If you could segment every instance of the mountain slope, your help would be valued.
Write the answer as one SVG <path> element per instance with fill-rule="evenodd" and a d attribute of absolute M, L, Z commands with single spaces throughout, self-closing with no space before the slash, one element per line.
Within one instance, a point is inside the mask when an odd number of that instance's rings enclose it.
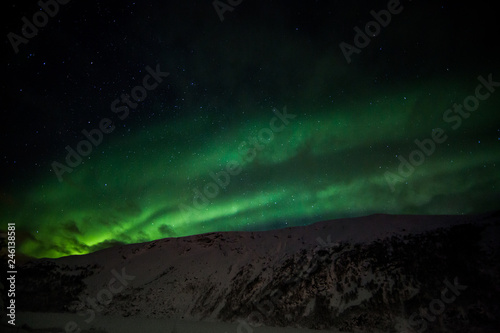
<path fill-rule="evenodd" d="M 241 331 L 253 330 L 260 326 L 300 327 L 326 329 L 396 332 L 450 331 L 459 332 L 487 331 L 497 326 L 500 313 L 498 305 L 499 287 L 499 213 L 476 216 L 397 216 L 381 215 L 322 222 L 307 226 L 260 232 L 235 232 L 215 233 L 115 247 L 87 255 L 33 261 L 20 268 L 23 277 L 19 280 L 18 311 L 80 312 L 82 321 L 90 318 L 90 311 L 105 315 L 135 316 L 153 318 L 175 318 L 200 321 L 239 322 Z M 114 293 L 106 306 L 98 305 L 94 312 L 91 305 L 78 302 L 89 297 L 109 301 L 104 296 L 111 280 L 120 274 L 129 276 L 122 291 Z M 456 294 L 444 294 L 449 298 L 455 296 L 452 303 L 440 302 L 442 290 L 456 284 Z"/>

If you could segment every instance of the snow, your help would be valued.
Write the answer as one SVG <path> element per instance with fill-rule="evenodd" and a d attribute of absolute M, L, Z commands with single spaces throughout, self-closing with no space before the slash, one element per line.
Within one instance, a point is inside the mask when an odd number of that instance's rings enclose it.
<path fill-rule="evenodd" d="M 85 318 L 76 314 L 18 312 L 18 323 L 27 323 L 30 327 L 48 329 L 59 327 L 58 333 L 67 321 L 74 321 L 83 329 L 100 329 L 106 332 L 173 332 L 174 325 L 178 332 L 213 332 L 230 333 L 273 332 L 294 333 L 319 331 L 297 328 L 251 327 L 251 330 L 238 328 L 238 323 L 220 323 L 221 313 L 231 297 L 233 302 L 239 302 L 241 293 L 245 294 L 247 304 L 240 305 L 249 307 L 272 288 L 272 279 L 283 272 L 284 262 L 292 260 L 292 269 L 286 273 L 303 280 L 296 267 L 307 267 L 312 262 L 314 253 L 326 248 L 340 253 L 344 244 L 368 243 L 393 236 L 415 235 L 428 231 L 476 221 L 467 216 L 407 216 L 374 215 L 365 217 L 321 222 L 307 226 L 268 231 L 212 233 L 179 238 L 168 238 L 146 243 L 126 245 L 99 251 L 88 255 L 74 256 L 48 260 L 63 266 L 70 267 L 96 265 L 92 270 L 93 274 L 83 279 L 87 289 L 79 296 L 82 301 L 86 296 L 94 297 L 107 287 L 114 276 L 113 271 L 120 272 L 125 268 L 126 274 L 134 277 L 120 293 L 116 294 L 110 304 L 87 326 Z M 371 280 L 383 285 L 386 277 L 370 270 L 370 261 L 360 262 L 359 267 L 343 267 L 353 273 L 360 275 L 360 288 L 343 286 L 346 293 L 356 291 L 356 297 L 346 302 L 341 293 L 332 293 L 329 303 L 341 312 L 370 298 L 373 294 L 364 287 Z M 303 315 L 307 315 L 315 311 L 315 297 L 301 294 L 297 297 L 309 297 Z M 494 237 L 483 243 L 485 248 L 495 248 Z M 333 286 L 327 285 L 317 290 L 320 295 L 325 288 L 333 290 Z M 326 274 L 335 275 L 333 264 Z M 66 268 L 66 274 L 73 274 L 76 269 Z M 419 291 L 411 289 L 407 293 L 413 295 Z M 225 308 L 228 312 L 242 310 Z M 298 318 L 289 318 L 292 324 Z M 118 300 L 122 295 L 125 301 Z M 303 251 L 304 256 L 297 255 Z M 387 285 L 388 291 L 393 287 Z"/>

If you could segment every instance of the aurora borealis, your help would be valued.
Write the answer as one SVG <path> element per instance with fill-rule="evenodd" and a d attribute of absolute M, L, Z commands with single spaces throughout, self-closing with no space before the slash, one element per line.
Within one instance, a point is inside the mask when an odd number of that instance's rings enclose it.
<path fill-rule="evenodd" d="M 497 210 L 500 191 L 500 88 L 490 94 L 456 129 L 442 117 L 445 112 L 474 93 L 480 76 L 500 82 L 498 51 L 492 46 L 494 21 L 487 9 L 462 7 L 446 1 L 436 4 L 401 2 L 405 9 L 348 64 L 338 43 L 353 41 L 354 27 L 370 20 L 370 11 L 387 7 L 387 2 L 327 2 L 243 1 L 221 21 L 210 2 L 110 1 L 70 2 L 16 54 L 10 48 L 3 69 L 9 79 L 1 85 L 5 100 L 2 124 L 2 174 L 0 210 L 3 231 L 9 222 L 17 222 L 19 252 L 39 258 L 87 253 L 110 246 L 217 231 L 273 229 L 313 223 L 323 220 L 380 213 L 401 214 L 468 214 Z M 63 163 L 69 146 L 74 148 L 102 119 L 111 118 L 115 127 L 71 173 L 65 173 L 60 183 L 52 167 L 54 160 Z M 428 138 L 440 127 L 448 138 L 410 175 L 390 189 L 385 172 L 397 173 L 400 159 L 418 148 L 413 141 Z M 113 101 L 143 82 L 146 65 L 169 73 L 123 120 L 110 109 Z M 21 17 L 39 9 L 34 3 L 12 7 L 7 29 L 14 31 L 22 25 Z M 230 176 L 226 179 L 213 177 L 223 172 Z"/>

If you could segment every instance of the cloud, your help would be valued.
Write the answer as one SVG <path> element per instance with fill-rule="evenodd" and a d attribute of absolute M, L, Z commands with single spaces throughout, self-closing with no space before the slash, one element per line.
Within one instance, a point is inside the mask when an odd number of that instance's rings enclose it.
<path fill-rule="evenodd" d="M 112 247 L 125 245 L 126 243 L 123 242 L 118 240 L 113 239 L 109 239 L 101 242 L 90 247 L 89 248 L 90 251 L 88 252 L 93 252 L 108 248 Z"/>
<path fill-rule="evenodd" d="M 175 236 L 175 232 L 172 228 L 172 227 L 165 224 L 158 227 L 158 232 L 159 230 L 160 234 L 168 237 L 173 237 Z"/>
<path fill-rule="evenodd" d="M 63 231 L 68 233 L 69 234 L 75 234 L 80 235 L 82 234 L 79 228 L 74 220 L 71 220 L 62 225 L 62 227 Z"/>

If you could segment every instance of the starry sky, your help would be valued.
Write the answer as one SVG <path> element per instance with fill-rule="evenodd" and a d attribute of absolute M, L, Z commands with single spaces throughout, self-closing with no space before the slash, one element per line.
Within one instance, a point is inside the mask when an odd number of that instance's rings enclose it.
<path fill-rule="evenodd" d="M 400 214 L 471 214 L 498 210 L 500 185 L 500 71 L 494 11 L 485 6 L 467 6 L 448 1 L 333 1 L 179 1 L 82 1 L 74 0 L 44 9 L 33 0 L 22 4 L 9 0 L 3 10 L 2 91 L 0 213 L 3 231 L 9 222 L 16 222 L 18 251 L 32 257 L 55 257 L 87 253 L 112 246 L 216 231 L 276 229 L 344 217 L 362 216 L 377 213 Z M 368 25 L 368 34 L 356 37 L 374 17 L 374 12 L 385 26 Z M 31 25 L 35 17 L 40 27 Z"/>

